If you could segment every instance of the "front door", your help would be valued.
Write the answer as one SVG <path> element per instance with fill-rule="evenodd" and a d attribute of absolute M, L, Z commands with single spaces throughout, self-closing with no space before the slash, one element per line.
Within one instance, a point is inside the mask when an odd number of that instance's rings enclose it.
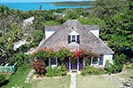
<path fill-rule="evenodd" d="M 71 70 L 77 70 L 77 59 L 72 59 L 71 62 Z"/>

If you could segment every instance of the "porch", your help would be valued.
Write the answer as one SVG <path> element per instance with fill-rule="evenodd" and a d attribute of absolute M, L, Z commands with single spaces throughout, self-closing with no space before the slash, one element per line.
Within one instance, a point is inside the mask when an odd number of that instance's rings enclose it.
<path fill-rule="evenodd" d="M 102 54 L 101 56 L 96 58 L 97 57 L 94 58 L 93 56 L 89 58 L 78 57 L 76 58 L 69 58 L 71 57 L 67 58 L 64 58 L 64 64 L 68 71 L 71 72 L 79 72 L 82 68 L 83 70 L 84 66 L 89 65 L 99 68 L 97 67 L 103 67 L 103 61 L 104 63 L 103 56 Z M 62 64 L 62 61 L 61 63 L 60 59 L 57 58 L 53 59 L 55 58 L 52 59 L 50 58 L 45 62 L 47 66 L 56 67 Z"/>

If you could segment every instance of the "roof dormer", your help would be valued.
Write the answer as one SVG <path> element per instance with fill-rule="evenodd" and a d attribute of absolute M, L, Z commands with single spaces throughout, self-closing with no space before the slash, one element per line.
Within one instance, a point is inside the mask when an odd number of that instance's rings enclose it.
<path fill-rule="evenodd" d="M 77 32 L 73 30 L 68 36 L 68 43 L 75 42 L 79 44 L 80 42 L 80 36 L 78 32 L 77 34 Z"/>

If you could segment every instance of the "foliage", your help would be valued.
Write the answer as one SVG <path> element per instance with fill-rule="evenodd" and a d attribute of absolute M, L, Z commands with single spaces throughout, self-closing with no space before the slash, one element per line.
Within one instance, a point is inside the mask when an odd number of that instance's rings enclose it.
<path fill-rule="evenodd" d="M 109 68 L 105 68 L 105 71 L 106 69 L 109 74 L 114 73 L 118 73 L 122 71 L 123 65 L 121 64 L 111 64 Z"/>
<path fill-rule="evenodd" d="M 66 75 L 67 72 L 65 67 L 66 66 L 62 65 L 57 67 L 52 67 L 50 66 L 46 68 L 46 72 L 45 76 L 49 77 L 58 76 L 62 76 Z"/>
<path fill-rule="evenodd" d="M 56 54 L 57 59 L 58 58 L 63 62 L 64 62 L 64 58 L 72 57 L 73 56 L 71 52 L 69 50 L 65 49 L 63 49 L 59 50 Z"/>
<path fill-rule="evenodd" d="M 125 1 L 123 0 L 96 0 L 95 3 L 96 8 L 94 10 L 95 15 L 100 18 L 105 19 L 108 17 L 111 17 L 119 12 L 120 12 L 125 8 L 127 4 L 125 3 L 127 3 L 126 0 Z"/>
<path fill-rule="evenodd" d="M 33 61 L 31 66 L 34 70 L 35 68 L 35 71 L 39 74 L 43 74 L 45 70 L 45 66 L 43 65 L 45 65 L 43 61 L 41 60 L 43 59 L 33 59 Z"/>
<path fill-rule="evenodd" d="M 43 39 L 44 35 L 44 29 L 43 31 L 44 27 L 43 29 L 33 31 L 33 33 L 32 33 L 27 37 L 27 41 L 30 42 L 29 47 L 37 47 L 38 46 L 40 41 Z"/>
<path fill-rule="evenodd" d="M 55 21 L 46 21 L 45 24 L 46 25 L 50 26 L 59 25 L 59 22 Z"/>
<path fill-rule="evenodd" d="M 76 19 L 82 16 L 87 16 L 88 13 L 85 11 L 81 9 L 75 9 L 73 10 L 69 9 L 68 8 L 67 13 L 65 16 L 66 19 Z"/>
<path fill-rule="evenodd" d="M 122 65 L 126 63 L 126 56 L 123 54 L 119 55 L 116 55 L 114 56 L 115 60 L 114 58 L 113 64 L 112 64 L 108 62 L 106 62 L 106 66 L 105 70 L 107 70 L 109 74 L 110 73 L 117 73 L 122 71 L 124 65 Z"/>
<path fill-rule="evenodd" d="M 17 65 L 19 68 L 19 70 L 23 70 L 29 68 L 29 62 L 30 56 L 25 54 L 21 52 L 15 54 L 13 54 L 11 58 L 9 60 L 10 64 L 18 63 L 17 64 Z"/>
<path fill-rule="evenodd" d="M 81 70 L 81 74 L 84 75 L 88 75 L 86 74 L 93 75 L 105 74 L 106 72 L 104 69 L 96 68 L 92 66 L 88 65 L 89 66 L 85 66 L 84 69 Z"/>
<path fill-rule="evenodd" d="M 122 54 L 120 55 L 114 55 L 114 64 L 125 64 L 126 62 L 126 55 Z"/>
<path fill-rule="evenodd" d="M 40 50 L 38 51 L 32 55 L 32 58 L 37 58 L 41 59 L 41 57 L 44 61 L 47 57 L 47 52 L 44 50 Z"/>
<path fill-rule="evenodd" d="M 100 19 L 101 18 L 95 17 L 81 17 L 77 19 L 79 20 L 78 21 L 84 25 L 99 25 L 101 29 L 105 28 L 106 26 L 106 25 L 105 21 Z"/>
<path fill-rule="evenodd" d="M 66 49 L 62 49 L 58 51 L 54 51 L 51 49 L 43 49 L 43 48 L 39 50 L 35 53 L 33 55 L 34 58 L 42 58 L 44 61 L 49 58 L 59 58 L 62 62 L 63 63 L 64 62 L 64 58 L 68 57 L 72 57 L 72 53 L 68 50 Z"/>
<path fill-rule="evenodd" d="M 94 2 L 90 1 L 84 1 L 80 2 L 76 1 L 78 2 L 74 1 L 75 2 L 69 1 L 65 1 L 67 2 L 53 2 L 51 3 L 55 5 L 59 6 L 57 5 L 62 6 L 66 6 L 64 5 L 69 6 L 69 5 L 72 6 L 81 6 L 84 5 L 82 6 L 86 5 L 87 5 L 87 6 L 92 4 Z"/>
<path fill-rule="evenodd" d="M 0 74 L 0 84 L 1 84 L 6 80 L 6 76 L 2 74 Z"/>

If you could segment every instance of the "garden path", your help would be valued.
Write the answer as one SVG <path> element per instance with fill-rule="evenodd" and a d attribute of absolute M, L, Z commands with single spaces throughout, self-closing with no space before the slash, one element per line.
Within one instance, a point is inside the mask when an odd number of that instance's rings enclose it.
<path fill-rule="evenodd" d="M 70 84 L 70 88 L 76 88 L 76 73 L 71 73 L 71 79 Z"/>
<path fill-rule="evenodd" d="M 35 72 L 35 70 L 33 68 L 29 73 L 24 82 L 27 83 L 29 83 L 31 78 Z"/>

